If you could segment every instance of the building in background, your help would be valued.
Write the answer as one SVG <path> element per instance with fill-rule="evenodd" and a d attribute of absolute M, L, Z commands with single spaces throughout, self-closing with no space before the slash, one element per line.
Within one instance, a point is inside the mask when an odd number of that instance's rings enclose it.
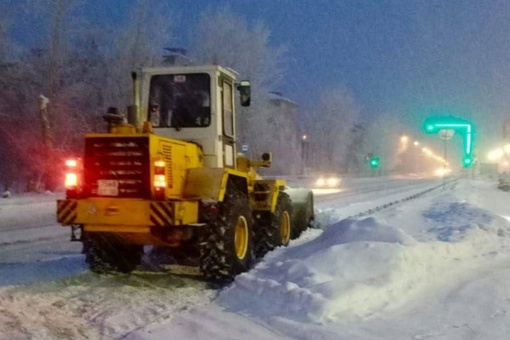
<path fill-rule="evenodd" d="M 270 108 L 272 112 L 268 126 L 273 129 L 272 133 L 275 138 L 276 144 L 272 147 L 273 157 L 273 165 L 267 172 L 273 175 L 297 175 L 303 167 L 303 162 L 301 149 L 302 147 L 301 138 L 298 132 L 298 123 L 297 121 L 299 105 L 295 102 L 284 96 L 280 92 L 272 91 L 269 95 Z"/>

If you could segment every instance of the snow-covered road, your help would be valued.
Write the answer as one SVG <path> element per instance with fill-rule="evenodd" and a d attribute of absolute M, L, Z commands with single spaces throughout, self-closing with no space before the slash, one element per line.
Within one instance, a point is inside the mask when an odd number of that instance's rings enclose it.
<path fill-rule="evenodd" d="M 440 180 L 394 179 L 396 186 L 374 179 L 360 180 L 351 187 L 348 182 L 341 192 L 317 192 L 316 207 L 319 223 L 324 229 L 311 229 L 288 247 L 276 249 L 259 262 L 251 272 L 240 275 L 232 285 L 220 291 L 208 288 L 199 278 L 160 272 L 138 271 L 131 275 L 98 276 L 87 270 L 78 244 L 70 243 L 67 231 L 54 223 L 54 197 L 17 197 L 0 202 L 0 334 L 9 338 L 53 339 L 57 338 L 206 339 L 506 339 L 510 331 L 510 225 L 509 194 L 498 190 L 492 181 L 461 180 L 448 183 L 443 190 Z M 372 211 L 371 215 L 350 218 L 366 211 Z M 374 208 L 386 205 L 386 209 L 376 212 Z M 30 209 L 32 203 L 42 210 Z"/>

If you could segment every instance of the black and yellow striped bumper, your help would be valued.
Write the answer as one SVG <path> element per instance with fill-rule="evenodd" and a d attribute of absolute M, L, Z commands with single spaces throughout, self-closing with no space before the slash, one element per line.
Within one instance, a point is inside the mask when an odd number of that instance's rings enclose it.
<path fill-rule="evenodd" d="M 157 226 L 167 226 L 171 225 L 169 221 L 173 221 L 175 215 L 174 212 L 174 205 L 169 202 L 150 202 L 150 220 L 152 225 Z"/>
<path fill-rule="evenodd" d="M 70 199 L 57 201 L 57 221 L 63 225 L 81 224 L 86 225 L 138 226 L 146 226 L 167 227 L 190 224 L 198 222 L 198 201 L 155 201 L 131 199 L 125 199 L 96 198 L 92 199 Z"/>
<path fill-rule="evenodd" d="M 76 224 L 77 212 L 78 203 L 74 200 L 57 200 L 57 222 L 63 225 L 69 225 Z"/>

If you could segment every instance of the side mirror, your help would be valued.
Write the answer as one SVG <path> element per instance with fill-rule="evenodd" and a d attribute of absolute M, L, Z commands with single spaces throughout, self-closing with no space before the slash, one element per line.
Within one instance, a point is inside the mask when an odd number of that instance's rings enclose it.
<path fill-rule="evenodd" d="M 249 81 L 241 81 L 237 86 L 237 90 L 238 90 L 240 94 L 240 98 L 241 106 L 245 107 L 250 106 L 251 98 L 251 85 Z"/>
<path fill-rule="evenodd" d="M 260 155 L 260 160 L 255 161 L 251 161 L 251 160 L 248 162 L 250 167 L 263 167 L 267 168 L 271 166 L 272 160 L 272 154 L 269 152 L 265 152 Z"/>
<path fill-rule="evenodd" d="M 260 157 L 261 157 L 262 162 L 261 167 L 270 167 L 272 162 L 272 153 L 270 152 L 266 152 L 262 153 Z"/>

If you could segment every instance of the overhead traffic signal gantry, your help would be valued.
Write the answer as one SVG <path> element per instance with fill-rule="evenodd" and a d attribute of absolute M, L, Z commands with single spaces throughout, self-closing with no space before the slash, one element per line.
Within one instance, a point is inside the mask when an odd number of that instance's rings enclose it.
<path fill-rule="evenodd" d="M 430 117 L 425 120 L 424 127 L 426 133 L 437 134 L 442 130 L 453 130 L 464 138 L 464 155 L 462 159 L 462 163 L 464 167 L 470 167 L 473 163 L 473 155 L 472 157 L 473 150 L 474 128 L 471 122 L 460 118 L 449 116 L 439 116 L 435 117 Z"/>

